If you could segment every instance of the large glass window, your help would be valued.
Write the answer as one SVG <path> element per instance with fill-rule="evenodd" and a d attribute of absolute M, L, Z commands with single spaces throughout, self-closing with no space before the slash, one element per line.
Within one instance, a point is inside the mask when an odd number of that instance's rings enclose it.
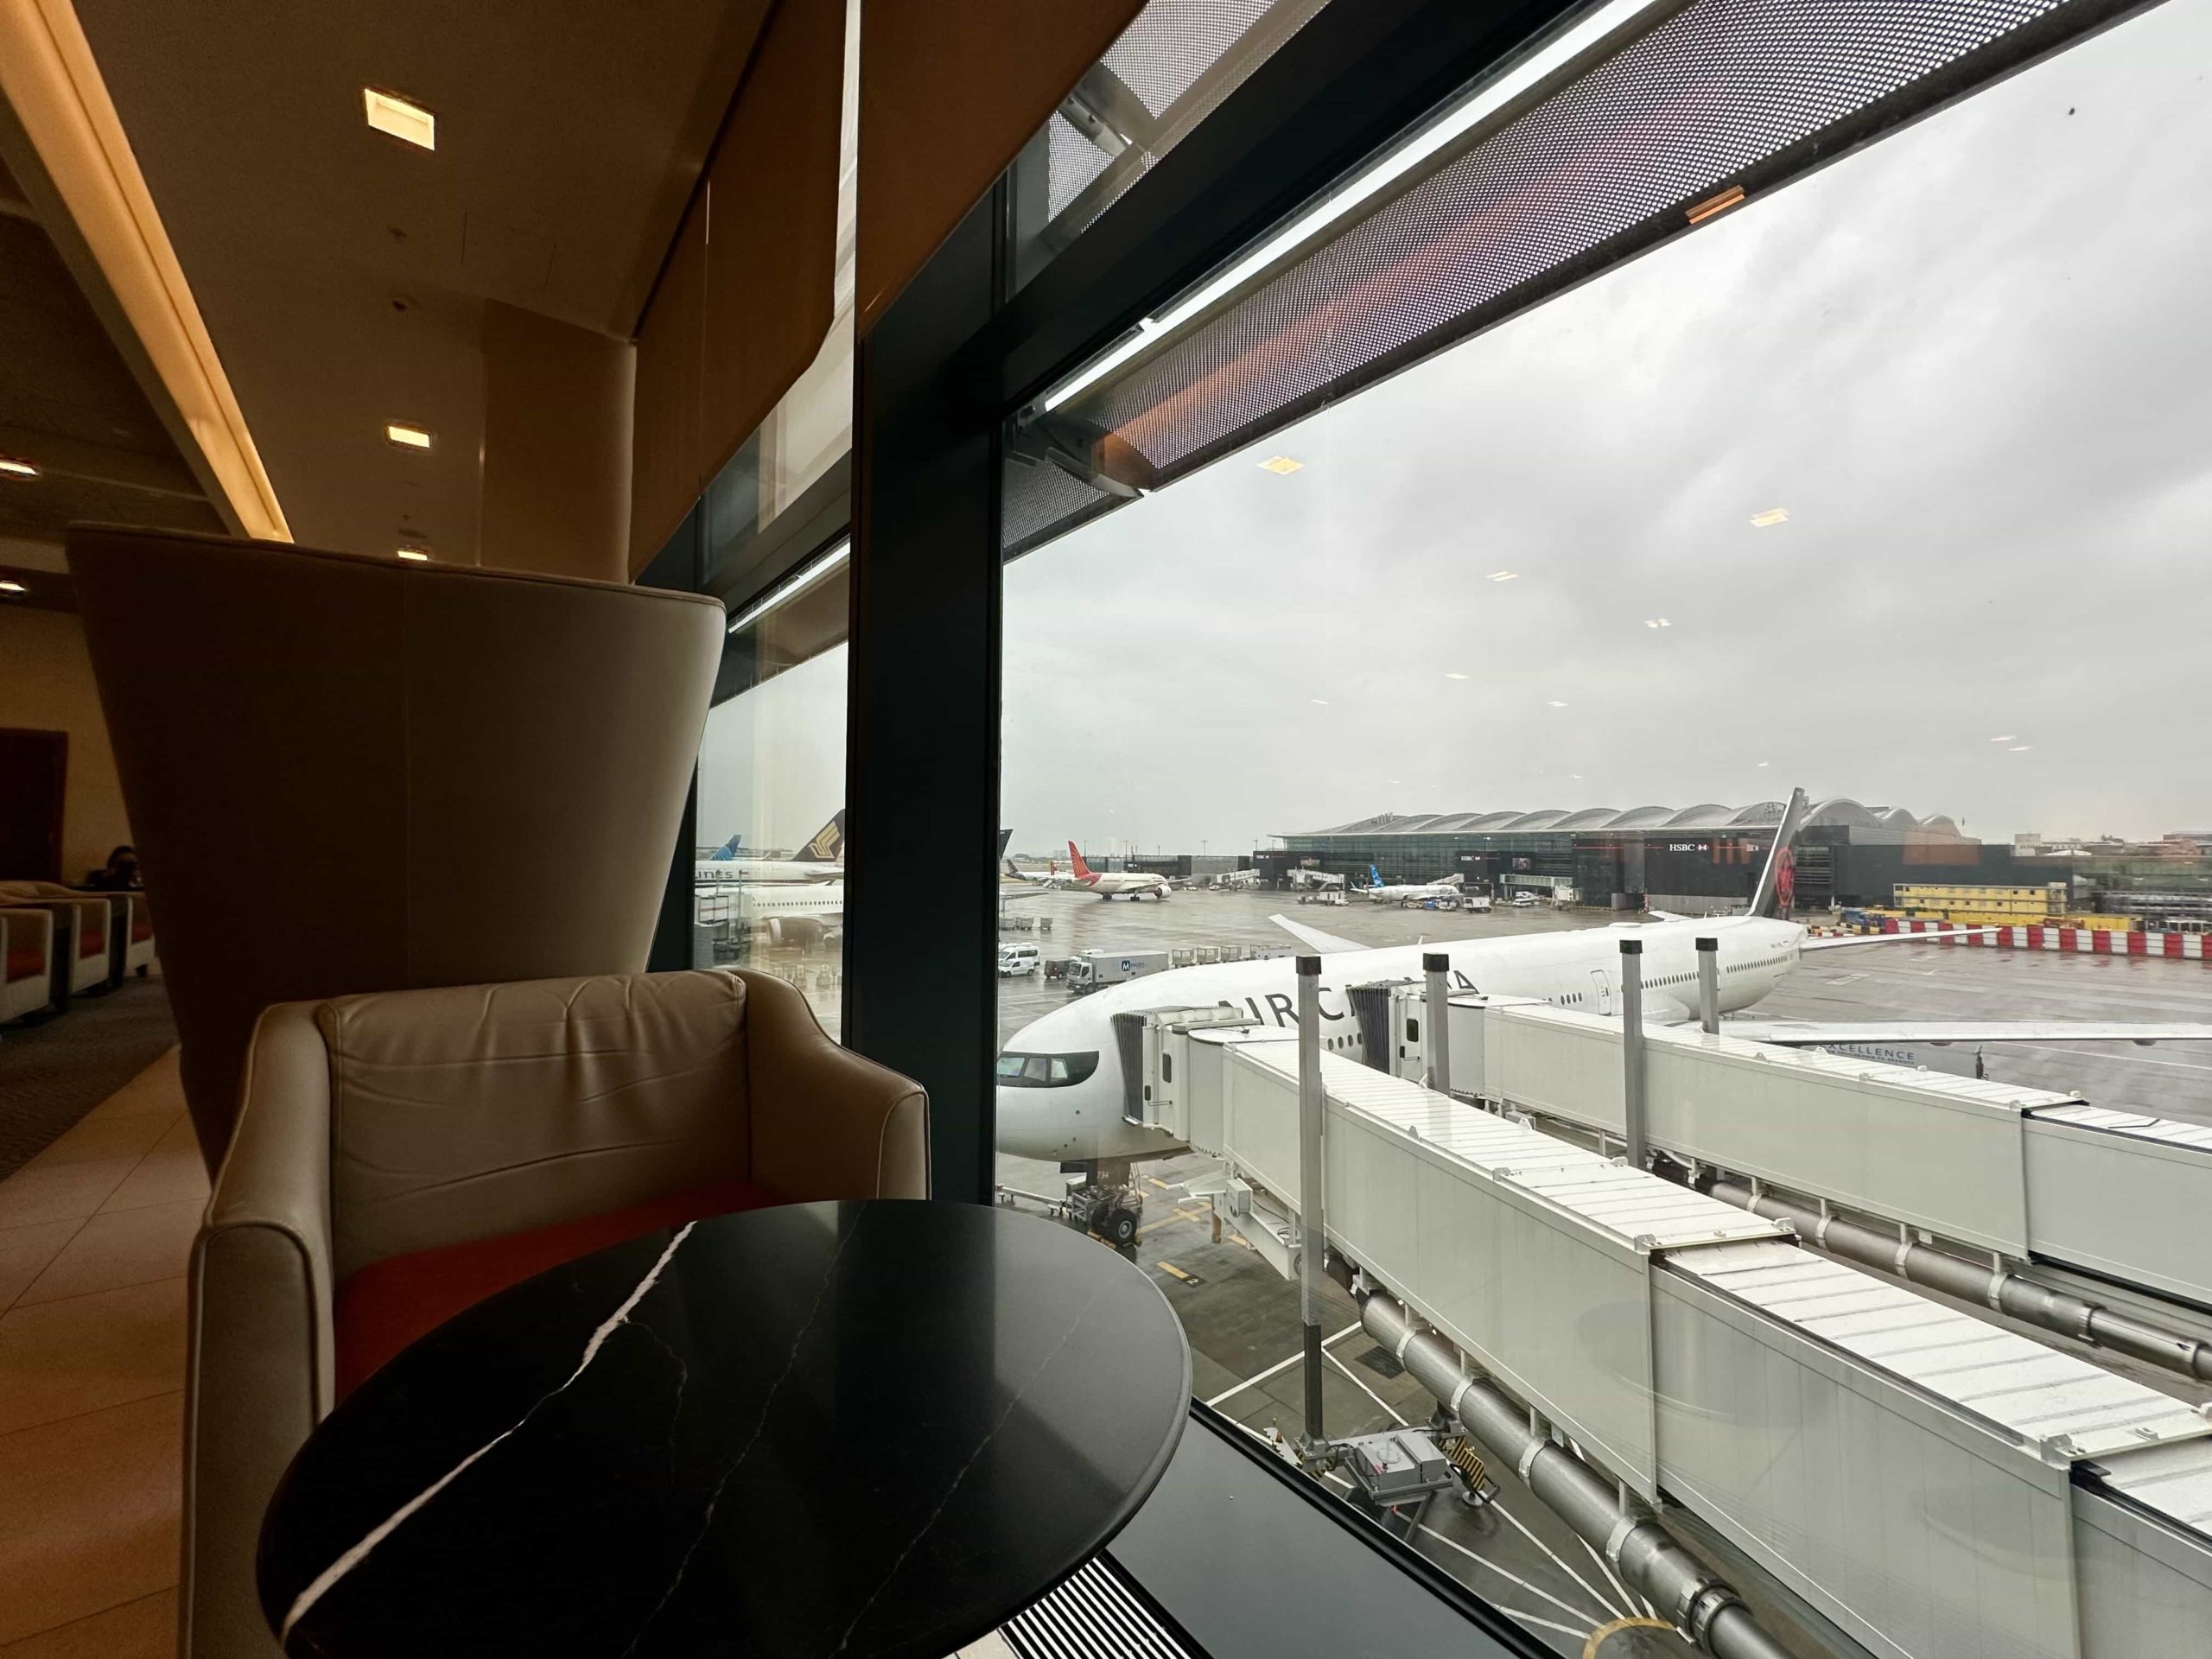
<path fill-rule="evenodd" d="M 2077 1653 L 2181 1578 L 2212 1585 L 2212 1510 L 2145 1495 L 2212 1477 L 2201 1414 L 2212 1369 L 2076 1339 L 2108 1297 L 2188 1349 L 2202 1335 L 2212 1253 L 2186 1229 L 2142 1230 L 2153 1142 L 2211 1182 L 2212 1071 L 2202 1045 L 2117 1040 L 2212 1021 L 2201 919 L 2212 892 L 2212 794 L 2194 728 L 2211 701 L 2211 341 L 2200 292 L 2212 253 L 2212 10 L 2183 3 L 2149 10 L 1818 169 L 1734 185 L 1836 119 L 1886 132 L 1882 105 L 2063 7 L 1864 8 L 1890 58 L 1785 6 L 1649 8 L 1536 102 L 1470 95 L 1459 134 L 1065 381 L 1014 431 L 1007 483 L 999 1174 L 1007 1202 L 1046 1206 L 1128 1250 L 1185 1319 L 1199 1396 L 1294 1450 L 1301 1433 L 1294 950 L 1319 956 L 1331 1259 L 1323 1403 L 1332 1438 L 1423 1426 L 1484 1471 L 1394 1527 L 1562 1653 L 1687 1654 L 1673 1609 L 1520 1478 L 1526 1451 L 1484 1443 L 1361 1307 L 1370 1289 L 1402 1301 L 1448 1363 L 1710 1563 L 1789 1653 Z M 1446 1076 L 1421 996 L 1424 954 L 1442 951 L 1455 998 Z M 1715 938 L 1715 1037 L 1701 1033 L 1699 938 Z M 1376 1485 L 1344 1455 L 1306 1465 L 1347 1497 Z M 1636 944 L 1644 1058 L 1626 1040 L 1627 944 Z M 1948 925 L 1973 946 L 1870 941 Z M 1717 66 L 1697 53 L 1741 28 L 1751 47 Z"/>

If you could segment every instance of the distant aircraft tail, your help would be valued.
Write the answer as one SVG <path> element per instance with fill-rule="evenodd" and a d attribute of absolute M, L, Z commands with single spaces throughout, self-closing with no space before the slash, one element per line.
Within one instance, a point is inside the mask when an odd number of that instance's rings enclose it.
<path fill-rule="evenodd" d="M 1001 831 L 997 847 L 998 855 L 1003 860 L 1007 858 L 1012 833 L 1011 829 L 1005 829 Z"/>
<path fill-rule="evenodd" d="M 735 859 L 739 855 L 742 836 L 741 832 L 733 836 L 721 847 L 709 855 L 710 861 L 725 861 Z"/>
<path fill-rule="evenodd" d="M 844 810 L 841 808 L 804 845 L 795 856 L 795 861 L 829 863 L 842 860 L 844 841 Z"/>
<path fill-rule="evenodd" d="M 1785 917 L 1794 899 L 1794 844 L 1809 810 L 1806 791 L 1801 787 L 1794 789 L 1782 819 L 1777 828 L 1775 839 L 1749 908 L 1749 915 L 1765 918 Z"/>
<path fill-rule="evenodd" d="M 1376 866 L 1370 863 L 1368 873 L 1369 885 L 1371 888 L 1379 888 L 1385 885 Z"/>
<path fill-rule="evenodd" d="M 1068 844 L 1073 874 L 1079 879 L 1088 879 L 1092 874 L 1073 842 L 1070 841 Z"/>

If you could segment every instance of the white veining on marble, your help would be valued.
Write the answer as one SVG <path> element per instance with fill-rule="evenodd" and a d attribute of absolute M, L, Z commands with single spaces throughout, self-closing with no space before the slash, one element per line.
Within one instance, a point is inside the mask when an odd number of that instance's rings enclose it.
<path fill-rule="evenodd" d="M 1102 1291 L 1096 1287 L 1058 1339 L 1014 1393 L 944 1491 L 935 1507 L 888 1567 L 874 1590 L 855 1613 L 831 1657 L 844 1652 L 861 1623 L 895 1578 L 907 1559 L 940 1519 L 967 1477 L 1036 1382 L 1081 1328 Z"/>
<path fill-rule="evenodd" d="M 628 1322 L 629 1316 L 653 1286 L 696 1224 L 690 1223 L 676 1234 L 649 1272 L 613 1313 L 593 1332 L 575 1370 L 563 1382 L 539 1399 L 512 1426 L 485 1443 L 391 1515 L 335 1560 L 298 1595 L 288 1612 L 279 1634 L 280 1645 L 288 1644 L 293 1630 L 315 1604 L 365 1559 L 389 1535 L 477 1461 L 524 1427 L 540 1408 L 573 1385 L 590 1365 L 614 1331 Z"/>
<path fill-rule="evenodd" d="M 752 1434 L 721 1475 L 709 1497 L 696 1533 L 665 1590 L 625 1648 L 620 1659 L 630 1659 L 679 1588 L 701 1544 L 704 1541 L 729 1482 L 760 1440 L 778 1394 L 796 1368 L 799 1350 L 819 1315 L 843 1253 L 859 1230 L 858 1220 L 839 1240 L 829 1260 L 808 1315 L 795 1332 L 783 1370 L 765 1395 Z"/>

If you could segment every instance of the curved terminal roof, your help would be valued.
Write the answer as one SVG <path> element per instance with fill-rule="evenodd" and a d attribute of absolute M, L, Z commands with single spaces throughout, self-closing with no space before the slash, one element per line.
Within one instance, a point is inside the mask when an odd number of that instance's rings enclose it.
<path fill-rule="evenodd" d="M 1773 828 L 1783 819 L 1786 804 L 1778 801 L 1762 801 L 1738 807 L 1707 802 L 1680 809 L 1649 804 L 1623 810 L 1606 807 L 1416 814 L 1384 813 L 1325 829 L 1296 833 L 1291 839 L 1448 834 L 1513 834 L 1682 830 L 1719 832 Z M 1806 825 L 1918 832 L 1955 839 L 1962 835 L 1953 818 L 1941 814 L 1920 818 L 1904 808 L 1866 805 L 1849 798 L 1825 798 L 1809 809 Z"/>

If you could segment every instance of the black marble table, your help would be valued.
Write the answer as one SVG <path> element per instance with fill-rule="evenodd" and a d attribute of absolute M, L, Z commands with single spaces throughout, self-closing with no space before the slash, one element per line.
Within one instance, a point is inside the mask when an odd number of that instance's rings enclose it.
<path fill-rule="evenodd" d="M 882 1201 L 762 1209 L 650 1234 L 525 1281 L 448 1322 L 375 1373 L 320 1427 L 295 1459 L 264 1519 L 257 1572 L 263 1608 L 294 1656 L 763 1656 L 935 1659 L 984 1634 L 1082 1563 L 1127 1520 L 1163 1474 L 1185 1420 L 1191 1361 L 1179 1324 L 1148 1278 L 1100 1245 L 1054 1224 L 982 1206 Z"/>

